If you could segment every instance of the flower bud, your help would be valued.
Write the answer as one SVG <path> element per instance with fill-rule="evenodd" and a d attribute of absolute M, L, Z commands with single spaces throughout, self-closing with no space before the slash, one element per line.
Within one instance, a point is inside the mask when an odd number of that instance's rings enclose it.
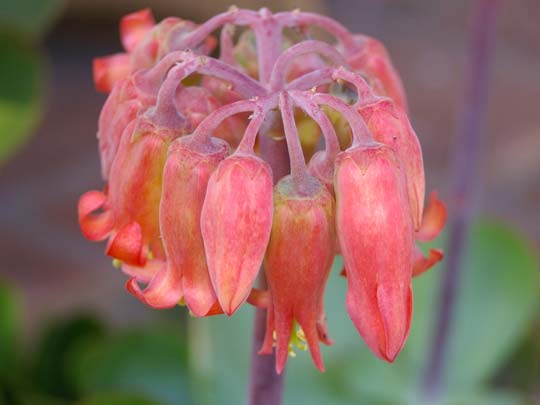
<path fill-rule="evenodd" d="M 109 186 L 109 204 L 113 212 L 114 220 L 114 230 L 107 247 L 107 254 L 129 264 L 143 266 L 146 261 L 145 249 L 150 246 L 152 252 L 156 255 L 162 254 L 162 247 L 159 235 L 158 213 L 161 190 L 162 172 L 165 161 L 168 144 L 172 135 L 168 134 L 166 130 L 155 127 L 141 118 L 132 122 L 126 129 L 122 137 L 117 155 L 111 168 Z"/>
<path fill-rule="evenodd" d="M 379 358 L 392 362 L 399 353 L 409 332 L 412 310 L 412 292 L 411 287 L 413 256 L 413 228 L 406 187 L 406 177 L 394 152 L 388 147 L 381 144 L 373 144 L 366 147 L 351 148 L 339 154 L 336 163 L 335 186 L 337 203 L 336 216 L 337 233 L 345 265 L 348 284 L 346 302 L 349 316 L 368 346 Z"/>
<path fill-rule="evenodd" d="M 392 101 L 388 99 L 383 99 L 380 101 L 360 108 L 360 113 L 368 126 L 375 140 L 392 148 L 403 165 L 406 176 L 409 201 L 413 217 L 415 229 L 419 228 L 421 224 L 425 194 L 425 179 L 421 147 L 417 137 L 404 111 Z"/>
<path fill-rule="evenodd" d="M 93 77 L 96 88 L 98 91 L 106 93 L 110 92 L 118 81 L 128 76 L 131 71 L 131 64 L 129 55 L 125 53 L 118 53 L 111 55 L 93 59 Z"/>
<path fill-rule="evenodd" d="M 334 199 L 326 187 L 313 177 L 308 177 L 308 186 L 302 194 L 295 192 L 291 176 L 286 176 L 276 185 L 274 193 L 274 216 L 271 235 L 265 258 L 264 265 L 272 300 L 269 310 L 273 312 L 273 323 L 267 331 L 267 340 L 264 352 L 268 352 L 268 338 L 275 328 L 276 338 L 276 371 L 281 374 L 287 360 L 291 332 L 295 320 L 303 331 L 315 365 L 323 372 L 324 368 L 318 340 L 329 343 L 327 336 L 320 336 L 318 331 L 324 330 L 323 300 L 324 290 L 334 257 L 335 232 L 334 227 Z"/>
<path fill-rule="evenodd" d="M 110 169 L 117 153 L 121 137 L 128 124 L 135 119 L 146 106 L 137 97 L 137 91 L 131 79 L 127 78 L 121 80 L 114 86 L 103 107 L 99 116 L 97 137 L 98 137 L 102 172 L 102 176 L 106 181 L 109 175 Z"/>
<path fill-rule="evenodd" d="M 389 55 L 383 44 L 376 39 L 363 35 L 359 34 L 354 36 L 355 41 L 359 47 L 357 51 L 352 53 L 348 60 L 353 70 L 358 71 L 368 77 L 372 76 L 379 80 L 385 90 L 384 94 L 393 100 L 402 108 L 407 111 L 407 102 L 402 82 L 395 68 L 392 63 Z"/>
<path fill-rule="evenodd" d="M 148 286 L 141 294 L 143 301 L 152 306 L 162 308 L 177 305 L 183 293 L 184 301 L 195 316 L 205 316 L 216 302 L 216 297 L 208 273 L 200 225 L 200 217 L 209 177 L 228 152 L 228 144 L 214 137 L 209 144 L 196 147 L 191 144 L 191 135 L 177 139 L 171 144 L 163 173 L 163 188 L 160 205 L 160 230 L 168 264 L 150 282 Z"/>
<path fill-rule="evenodd" d="M 272 223 L 272 173 L 268 163 L 253 155 L 235 154 L 221 162 L 217 169 L 210 178 L 201 216 L 201 226 L 210 277 L 220 304 L 226 314 L 232 315 L 248 296 L 263 260 L 264 253 L 268 242 Z"/>
<path fill-rule="evenodd" d="M 150 30 L 154 27 L 155 23 L 154 18 L 150 9 L 146 8 L 126 15 L 120 20 L 120 36 L 124 49 L 129 52 L 133 51 L 136 47 L 143 39 Z"/>

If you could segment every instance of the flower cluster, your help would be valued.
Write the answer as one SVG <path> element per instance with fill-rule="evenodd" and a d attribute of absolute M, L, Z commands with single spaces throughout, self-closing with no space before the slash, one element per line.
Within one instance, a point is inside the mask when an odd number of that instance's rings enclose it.
<path fill-rule="evenodd" d="M 144 303 L 159 309 L 185 304 L 194 316 L 232 315 L 245 301 L 267 309 L 267 331 L 261 354 L 276 351 L 276 370 L 283 370 L 292 343 L 307 343 L 316 367 L 324 369 L 319 343 L 332 344 L 326 325 L 323 303 L 325 285 L 336 254 L 342 254 L 347 285 L 346 308 L 353 323 L 373 354 L 392 362 L 403 346 L 409 332 L 412 312 L 412 277 L 427 270 L 442 258 L 442 252 L 433 248 L 426 258 L 415 244 L 434 239 L 445 224 L 445 207 L 434 193 L 424 210 L 425 186 L 421 147 L 408 119 L 406 100 L 401 82 L 383 45 L 371 37 L 353 34 L 329 17 L 297 11 L 272 14 L 269 10 L 252 11 L 233 8 L 200 25 L 177 18 L 168 18 L 156 24 L 148 9 L 125 16 L 120 23 L 121 39 L 126 52 L 94 60 L 94 78 L 98 90 L 109 93 L 98 120 L 98 139 L 105 190 L 86 192 L 79 201 L 79 222 L 85 236 L 92 241 L 107 240 L 106 252 L 129 278 L 127 289 Z M 267 291 L 252 287 L 262 267 L 267 278 Z"/>

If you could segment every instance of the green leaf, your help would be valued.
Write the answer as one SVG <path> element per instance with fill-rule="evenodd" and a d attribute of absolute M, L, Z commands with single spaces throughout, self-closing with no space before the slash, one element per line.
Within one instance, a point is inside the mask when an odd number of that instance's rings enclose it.
<path fill-rule="evenodd" d="M 10 32 L 33 38 L 41 37 L 51 25 L 54 20 L 59 14 L 63 4 L 63 0 L 3 0 L 0 6 L 0 27 Z"/>
<path fill-rule="evenodd" d="M 488 381 L 509 354 L 520 342 L 538 308 L 538 262 L 525 237 L 501 224 L 481 222 L 474 225 L 468 247 L 450 344 L 449 366 L 446 383 L 450 390 L 446 398 L 441 399 L 441 404 L 521 403 L 522 398 L 515 393 L 491 392 L 487 386 Z M 438 302 L 439 286 L 443 266 L 438 266 L 413 282 L 415 298 L 413 322 L 410 336 L 405 348 L 394 364 L 388 364 L 378 359 L 368 350 L 349 319 L 345 307 L 346 280 L 339 276 L 342 265 L 339 257 L 335 263 L 326 289 L 325 306 L 330 335 L 336 341 L 332 347 L 322 347 L 327 371 L 320 374 L 312 364 L 309 354 L 299 351 L 295 358 L 289 358 L 286 375 L 285 404 L 305 403 L 326 404 L 368 403 L 373 404 L 419 404 L 418 388 L 425 366 Z M 243 403 L 246 394 L 253 312 L 252 308 L 243 308 L 231 318 L 217 317 L 193 322 L 209 322 L 211 343 L 205 351 L 211 359 L 207 379 L 213 384 L 204 386 L 208 404 L 216 398 L 233 403 Z M 442 248 L 445 244 L 439 240 L 434 244 Z M 214 394 L 208 400 L 208 390 Z"/>
<path fill-rule="evenodd" d="M 150 398 L 145 397 L 140 395 L 136 395 L 124 393 L 107 393 L 93 396 L 85 399 L 77 403 L 79 405 L 162 405 L 163 403 Z"/>
<path fill-rule="evenodd" d="M 189 384 L 188 376 L 186 372 L 186 348 L 179 328 L 152 327 L 145 331 L 129 331 L 98 341 L 88 342 L 72 352 L 70 371 L 77 384 L 78 391 L 86 395 L 114 392 L 128 392 L 134 395 L 140 395 L 160 401 L 166 404 L 175 404 L 179 403 L 188 404 L 192 402 L 188 388 Z"/>
<path fill-rule="evenodd" d="M 42 114 L 43 104 L 43 81 L 42 62 L 36 51 L 24 44 L 16 38 L 0 34 L 0 93 L 0 166 L 24 145 L 34 130 Z"/>
<path fill-rule="evenodd" d="M 68 369 L 71 352 L 83 343 L 103 338 L 105 332 L 102 324 L 92 316 L 86 315 L 78 315 L 69 319 L 54 322 L 50 325 L 42 336 L 32 363 L 32 381 L 36 389 L 42 392 L 66 398 L 76 398 L 78 393 Z"/>
<path fill-rule="evenodd" d="M 472 389 L 488 381 L 521 341 L 528 329 L 530 323 L 539 307 L 538 261 L 533 249 L 524 236 L 502 224 L 481 222 L 473 227 L 463 266 L 462 280 L 458 291 L 456 313 L 449 342 L 447 377 L 446 384 L 450 391 L 463 391 Z M 419 358 L 429 335 L 421 336 L 421 328 L 431 332 L 434 314 L 430 303 L 435 303 L 438 290 L 440 272 L 433 272 L 424 279 L 420 278 L 416 284 L 417 319 L 422 318 L 412 327 L 416 329 L 411 345 Z"/>
<path fill-rule="evenodd" d="M 18 347 L 20 320 L 19 301 L 14 291 L 5 284 L 0 282 L 0 379 L 13 376 L 14 369 L 17 365 L 18 355 Z"/>

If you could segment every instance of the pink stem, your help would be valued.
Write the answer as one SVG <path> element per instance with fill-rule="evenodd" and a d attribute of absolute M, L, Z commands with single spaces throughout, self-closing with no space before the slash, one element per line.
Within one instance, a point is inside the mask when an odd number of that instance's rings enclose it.
<path fill-rule="evenodd" d="M 269 89 L 278 90 L 284 88 L 285 84 L 287 71 L 290 64 L 296 57 L 310 53 L 317 53 L 329 59 L 337 65 L 347 65 L 347 63 L 343 56 L 332 46 L 322 41 L 311 40 L 307 40 L 292 46 L 286 50 L 278 57 L 272 70 Z"/>
<path fill-rule="evenodd" d="M 249 377 L 247 405 L 281 405 L 283 398 L 283 392 L 285 373 L 277 374 L 275 370 L 275 352 L 268 356 L 257 354 L 264 340 L 267 323 L 267 311 L 265 308 L 255 307 L 255 313 Z M 270 148 L 268 151 L 264 150 L 262 154 L 265 159 L 276 157 L 276 163 L 272 159 L 270 163 L 274 173 L 277 171 L 281 172 L 286 167 L 281 167 L 282 160 L 281 156 L 282 149 Z M 258 288 L 265 289 L 267 285 L 263 269 L 260 270 Z"/>
<path fill-rule="evenodd" d="M 332 74 L 333 74 L 335 67 L 326 67 L 321 69 L 315 70 L 300 76 L 293 80 L 287 84 L 286 89 L 291 90 L 309 90 L 318 86 L 333 82 Z"/>
<path fill-rule="evenodd" d="M 279 96 L 279 102 L 287 144 L 289 155 L 290 165 L 290 169 L 293 180 L 294 186 L 301 192 L 306 179 L 307 173 L 304 155 L 302 150 L 294 116 L 294 109 L 291 98 L 287 92 L 281 92 Z"/>
<path fill-rule="evenodd" d="M 197 55 L 191 52 L 181 51 L 176 51 L 169 54 L 165 57 L 153 68 L 143 73 L 139 77 L 137 84 L 151 83 L 151 86 L 157 87 L 163 79 L 169 69 L 176 64 L 182 64 L 193 63 L 196 68 L 192 71 L 202 74 L 216 77 L 231 83 L 235 91 L 245 97 L 262 96 L 267 93 L 266 89 L 255 80 L 237 69 L 222 61 L 203 55 Z"/>
<path fill-rule="evenodd" d="M 150 113 L 153 121 L 159 125 L 171 128 L 178 128 L 185 125 L 186 119 L 177 111 L 175 102 L 177 89 L 181 85 L 181 81 L 195 70 L 196 64 L 193 60 L 192 61 L 176 66 L 169 71 L 166 78 L 162 84 L 158 93 L 156 105 L 153 111 Z"/>
<path fill-rule="evenodd" d="M 349 30 L 331 18 L 313 13 L 294 11 L 288 12 L 277 13 L 276 16 L 285 27 L 296 27 L 309 25 L 314 26 L 318 26 L 331 34 L 347 48 L 354 48 L 355 46 L 354 40 Z"/>
<path fill-rule="evenodd" d="M 317 104 L 307 97 L 302 92 L 294 91 L 289 92 L 295 103 L 311 117 L 320 127 L 325 140 L 326 152 L 326 159 L 333 161 L 340 150 L 340 146 L 334 127 L 325 113 Z"/>
<path fill-rule="evenodd" d="M 222 29 L 220 35 L 220 60 L 232 66 L 239 67 L 234 57 L 234 45 L 232 36 L 234 32 L 234 26 L 230 24 L 226 24 Z"/>
<path fill-rule="evenodd" d="M 349 105 L 340 99 L 330 94 L 318 93 L 311 93 L 307 92 L 307 97 L 312 97 L 315 102 L 319 104 L 324 104 L 342 114 L 348 122 L 351 129 L 353 141 L 353 146 L 369 144 L 374 142 L 372 135 L 359 113 Z"/>
<path fill-rule="evenodd" d="M 364 78 L 360 74 L 341 68 L 336 68 L 332 73 L 332 77 L 334 80 L 339 79 L 350 83 L 354 85 L 356 89 L 358 96 L 358 100 L 355 104 L 356 109 L 362 105 L 364 105 L 367 103 L 371 103 L 377 99 L 377 96 L 373 92 L 372 88 L 368 84 Z"/>
<path fill-rule="evenodd" d="M 242 100 L 222 106 L 211 113 L 199 124 L 192 134 L 192 138 L 194 142 L 205 142 L 212 134 L 215 130 L 224 120 L 233 115 L 244 112 L 253 112 L 257 105 L 257 100 L 251 99 L 249 100 Z"/>
<path fill-rule="evenodd" d="M 266 8 L 262 8 L 259 12 L 259 19 L 251 25 L 256 37 L 258 59 L 259 77 L 259 81 L 264 84 L 268 83 L 270 79 L 272 68 L 275 64 L 281 52 L 282 42 L 282 26 L 271 12 Z"/>
<path fill-rule="evenodd" d="M 253 153 L 253 149 L 255 144 L 256 137 L 259 131 L 269 109 L 275 106 L 276 97 L 271 97 L 265 100 L 260 100 L 256 105 L 254 112 L 250 118 L 250 122 L 237 149 L 237 152 L 246 153 Z"/>
<path fill-rule="evenodd" d="M 439 304 L 433 329 L 431 347 L 426 358 L 428 363 L 424 376 L 423 386 L 426 403 L 435 403 L 445 388 L 445 382 L 450 351 L 449 345 L 453 332 L 453 324 L 462 277 L 464 256 L 467 252 L 471 221 L 474 216 L 475 201 L 481 185 L 480 166 L 485 149 L 487 133 L 484 128 L 489 97 L 491 72 L 496 42 L 496 31 L 497 13 L 500 1 L 496 0 L 475 0 L 472 4 L 473 19 L 469 34 L 469 42 L 468 68 L 464 98 L 459 116 L 460 124 L 456 136 L 453 154 L 454 159 L 451 214 L 448 229 L 446 267 L 441 275 L 441 284 L 438 296 Z"/>
<path fill-rule="evenodd" d="M 176 50 L 193 49 L 203 42 L 211 33 L 227 23 L 233 23 L 239 25 L 249 25 L 256 19 L 258 15 L 256 12 L 249 10 L 240 10 L 232 6 L 229 11 L 215 16 L 208 20 L 202 24 L 189 34 L 177 40 L 173 38 L 170 45 L 172 50 Z"/>

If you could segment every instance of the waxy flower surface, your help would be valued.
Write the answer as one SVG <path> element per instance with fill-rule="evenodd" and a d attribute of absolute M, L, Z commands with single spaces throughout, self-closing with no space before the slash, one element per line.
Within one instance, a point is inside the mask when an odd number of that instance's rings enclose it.
<path fill-rule="evenodd" d="M 425 179 L 421 146 L 408 118 L 404 88 L 384 46 L 375 39 L 351 32 L 328 17 L 298 11 L 275 13 L 232 8 L 200 25 L 173 16 L 157 23 L 148 9 L 125 16 L 119 25 L 124 52 L 94 60 L 94 78 L 97 89 L 108 94 L 97 124 L 104 189 L 86 192 L 79 200 L 79 221 L 84 236 L 93 241 L 107 240 L 106 252 L 128 277 L 127 290 L 144 303 L 158 309 L 185 304 L 194 316 L 233 315 L 245 302 L 267 309 L 267 331 L 260 355 L 276 352 L 276 371 L 282 372 L 294 345 L 309 349 L 317 369 L 325 369 L 319 343 L 332 344 L 326 323 L 324 292 L 336 254 L 343 257 L 347 291 L 343 306 L 368 348 L 381 359 L 392 362 L 403 348 L 410 330 L 413 307 L 412 277 L 423 273 L 443 258 L 442 251 L 432 248 L 426 258 L 415 242 L 432 241 L 445 225 L 446 208 L 433 192 L 424 210 Z M 313 40 L 313 29 L 326 31 L 331 41 Z M 266 290 L 255 289 L 256 277 L 266 278 Z"/>

